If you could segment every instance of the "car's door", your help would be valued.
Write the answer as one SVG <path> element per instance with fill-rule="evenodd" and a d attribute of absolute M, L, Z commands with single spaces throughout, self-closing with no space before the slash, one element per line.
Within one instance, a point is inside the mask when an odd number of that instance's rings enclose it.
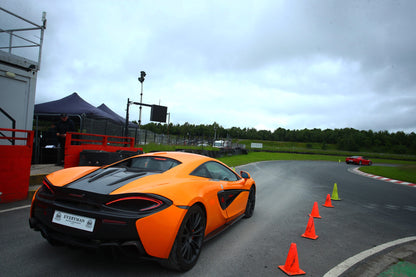
<path fill-rule="evenodd" d="M 212 161 L 205 164 L 207 169 L 212 177 L 212 179 L 217 181 L 221 184 L 221 189 L 218 193 L 218 200 L 221 208 L 225 211 L 227 216 L 227 220 L 231 220 L 243 213 L 245 209 L 247 202 L 248 195 L 248 191 L 244 189 L 245 180 L 241 178 L 232 170 L 217 162 Z"/>
<path fill-rule="evenodd" d="M 226 209 L 221 207 L 218 196 L 219 192 L 223 191 L 223 186 L 220 182 L 220 180 L 216 179 L 210 172 L 207 167 L 207 163 L 203 163 L 190 173 L 191 176 L 195 176 L 200 179 L 194 181 L 199 183 L 203 188 L 204 192 L 203 192 L 205 204 L 207 215 L 207 226 L 206 232 L 209 233 L 217 229 L 225 224 L 228 219 L 228 217 Z"/>

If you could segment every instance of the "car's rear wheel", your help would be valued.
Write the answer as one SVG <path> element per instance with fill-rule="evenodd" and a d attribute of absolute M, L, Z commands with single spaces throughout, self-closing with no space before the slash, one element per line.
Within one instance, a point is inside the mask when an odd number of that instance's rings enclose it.
<path fill-rule="evenodd" d="M 246 208 L 244 216 L 244 218 L 249 218 L 253 215 L 255 206 L 256 197 L 256 193 L 255 186 L 253 185 L 250 190 L 249 196 L 247 202 Z"/>
<path fill-rule="evenodd" d="M 184 218 L 178 232 L 168 260 L 161 262 L 162 266 L 179 271 L 186 271 L 192 268 L 196 263 L 200 254 L 204 238 L 206 223 L 205 211 L 198 205 L 194 205 L 189 209 Z"/>

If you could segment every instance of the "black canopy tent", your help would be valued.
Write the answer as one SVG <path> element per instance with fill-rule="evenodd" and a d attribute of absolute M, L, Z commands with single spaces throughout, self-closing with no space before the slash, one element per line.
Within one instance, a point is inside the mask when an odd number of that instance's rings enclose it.
<path fill-rule="evenodd" d="M 39 133 L 39 119 L 47 121 L 57 122 L 60 114 L 65 113 L 74 120 L 76 117 L 80 132 L 81 131 L 86 130 L 86 122 L 91 122 L 88 124 L 96 126 L 100 125 L 105 126 L 109 125 L 113 126 L 115 125 L 120 126 L 120 132 L 110 135 L 122 135 L 122 131 L 125 124 L 125 120 L 110 109 L 104 104 L 98 107 L 95 107 L 84 100 L 75 92 L 70 95 L 60 99 L 35 105 L 34 113 L 35 119 L 35 153 L 34 158 L 37 163 L 39 160 L 39 156 L 42 136 Z M 101 134 L 106 134 L 106 126 L 101 130 Z M 101 124 L 96 124 L 99 122 L 106 122 Z M 95 124 L 91 124 L 92 119 Z M 90 133 L 97 133 L 93 131 Z"/>
<path fill-rule="evenodd" d="M 104 104 L 104 103 L 99 106 L 96 108 L 104 112 L 111 116 L 113 120 L 123 124 L 125 124 L 125 120 L 124 118 L 120 116 L 109 108 Z"/>
<path fill-rule="evenodd" d="M 109 108 L 104 104 L 104 103 L 97 107 L 97 108 L 107 113 L 113 117 L 115 121 L 117 118 L 117 121 L 124 125 L 125 125 L 125 118 L 124 118 L 120 116 Z M 134 128 L 138 128 L 138 125 L 130 121 L 128 124 L 128 127 Z"/>
<path fill-rule="evenodd" d="M 61 99 L 35 105 L 34 114 L 37 115 L 58 115 L 64 113 L 75 116 L 84 116 L 92 118 L 101 119 L 108 119 L 119 123 L 119 119 L 113 115 L 108 113 L 101 109 L 95 107 L 84 100 L 75 92 L 70 95 Z"/>

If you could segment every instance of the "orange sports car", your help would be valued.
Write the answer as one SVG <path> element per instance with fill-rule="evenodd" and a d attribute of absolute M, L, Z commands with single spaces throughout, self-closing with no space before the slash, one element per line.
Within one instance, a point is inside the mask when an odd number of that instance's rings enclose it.
<path fill-rule="evenodd" d="M 247 172 L 242 171 L 238 174 L 226 165 L 215 159 L 200 155 L 182 152 L 158 152 L 134 156 L 111 165 L 100 167 L 74 167 L 61 170 L 48 175 L 41 186 L 33 197 L 29 221 L 30 227 L 37 231 L 53 245 L 67 245 L 91 248 L 111 247 L 129 253 L 135 253 L 141 257 L 157 259 L 163 266 L 180 271 L 186 271 L 193 267 L 197 261 L 204 241 L 214 236 L 239 219 L 252 217 L 254 211 L 256 188 L 254 181 Z"/>

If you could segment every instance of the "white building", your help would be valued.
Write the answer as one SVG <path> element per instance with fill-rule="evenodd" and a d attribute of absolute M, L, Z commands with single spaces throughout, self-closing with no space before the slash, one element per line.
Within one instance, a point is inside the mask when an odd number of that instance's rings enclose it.
<path fill-rule="evenodd" d="M 8 17 L 4 22 L 17 26 L 24 26 L 26 27 L 13 28 L 13 26 L 0 26 L 0 33 L 2 40 L 0 40 L 0 128 L 8 128 L 28 130 L 32 130 L 37 74 L 40 68 L 41 54 L 44 31 L 46 27 L 46 20 L 44 12 L 42 18 L 43 25 L 39 25 L 17 15 L 0 7 L 0 17 Z"/>

